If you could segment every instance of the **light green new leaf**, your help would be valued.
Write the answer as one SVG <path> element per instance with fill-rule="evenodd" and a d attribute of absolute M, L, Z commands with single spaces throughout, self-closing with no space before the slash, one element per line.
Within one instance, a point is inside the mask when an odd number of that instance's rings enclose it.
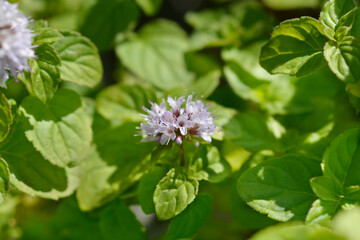
<path fill-rule="evenodd" d="M 18 112 L 18 117 L 14 122 L 9 136 L 6 141 L 0 144 L 0 154 L 2 157 L 8 164 L 10 171 L 10 183 L 20 190 L 32 196 L 37 196 L 57 200 L 57 199 L 71 195 L 78 186 L 79 182 L 78 174 L 79 174 L 77 167 L 69 168 L 70 167 L 61 168 L 52 164 L 39 153 L 27 139 L 24 133 L 28 130 L 29 126 L 28 121 L 21 111 Z"/>
<path fill-rule="evenodd" d="M 122 193 L 139 180 L 146 171 L 150 161 L 149 154 L 155 145 L 148 143 L 140 143 L 141 137 L 133 137 L 138 124 L 132 123 L 125 123 L 119 126 L 108 126 L 111 124 L 96 113 L 93 125 L 94 133 L 94 145 L 92 146 L 86 159 L 79 164 L 82 176 L 81 183 L 76 194 L 79 205 L 84 212 L 100 206 L 110 201 Z"/>
<path fill-rule="evenodd" d="M 62 64 L 61 68 L 61 76 L 62 80 L 73 82 L 77 84 L 92 87 L 98 84 L 102 77 L 103 72 L 102 63 L 97 49 L 93 43 L 88 39 L 75 32 L 67 31 L 62 31 L 63 39 L 56 41 L 53 45 L 59 55 L 61 59 Z"/>
<path fill-rule="evenodd" d="M 330 177 L 326 176 L 320 176 L 312 179 L 311 179 L 310 183 L 313 191 L 320 199 L 328 201 L 338 201 L 342 191 L 341 190 L 342 186 L 340 186 L 338 182 L 332 180 Z"/>
<path fill-rule="evenodd" d="M 26 80 L 30 81 L 30 90 L 32 94 L 38 97 L 41 101 L 45 103 L 49 101 L 54 95 L 61 80 L 61 76 L 60 69 L 61 61 L 55 49 L 49 44 L 45 43 L 36 48 L 36 55 L 38 58 L 30 61 L 31 72 L 25 74 Z"/>
<path fill-rule="evenodd" d="M 351 37 L 347 37 L 340 43 L 336 43 L 331 41 L 326 44 L 324 50 L 324 55 L 328 63 L 330 68 L 335 75 L 341 80 L 350 83 L 354 83 L 360 80 L 360 71 L 359 67 L 360 61 L 360 41 Z"/>
<path fill-rule="evenodd" d="M 202 227 L 210 216 L 212 211 L 212 198 L 210 195 L 206 195 L 200 194 L 183 212 L 178 215 L 174 217 L 169 226 L 167 233 L 167 239 L 183 239 L 192 237 L 196 232 L 196 231 Z"/>
<path fill-rule="evenodd" d="M 360 211 L 359 206 L 355 208 L 351 209 L 341 212 L 335 217 L 332 225 L 334 232 L 335 232 L 342 235 L 343 236 L 348 240 L 356 240 L 360 239 L 360 231 L 358 225 L 359 227 L 360 219 Z"/>
<path fill-rule="evenodd" d="M 11 106 L 9 102 L 3 93 L 0 92 L 0 142 L 2 142 L 7 136 L 10 130 L 10 128 L 12 121 L 13 116 L 12 115 Z"/>
<path fill-rule="evenodd" d="M 327 228 L 322 227 L 314 224 L 314 225 L 311 224 L 307 225 L 303 225 L 299 223 L 284 223 L 286 224 L 281 224 L 270 227 L 260 231 L 250 238 L 249 240 L 308 240 L 345 240 L 343 237 L 338 235 Z"/>
<path fill-rule="evenodd" d="M 341 18 L 347 14 L 349 12 L 355 8 L 356 8 L 356 4 L 354 0 L 329 0 L 325 5 L 320 14 L 320 16 L 319 20 L 326 26 L 332 29 L 336 30 L 338 24 Z"/>
<path fill-rule="evenodd" d="M 113 43 L 115 39 L 116 34 L 126 31 L 130 25 L 137 21 L 139 16 L 139 11 L 136 5 L 133 0 L 101 0 L 93 7 L 91 9 L 80 28 L 80 32 L 94 42 L 97 47 L 101 50 L 105 50 L 109 48 Z"/>
<path fill-rule="evenodd" d="M 154 193 L 157 185 L 162 178 L 166 175 L 166 170 L 163 168 L 158 167 L 153 169 L 144 175 L 140 180 L 137 192 L 138 192 L 138 197 L 140 204 L 141 207 L 144 212 L 144 213 L 149 214 L 155 212 L 155 206 L 153 200 Z"/>
<path fill-rule="evenodd" d="M 193 74 L 189 73 L 186 69 L 183 55 L 188 48 L 188 42 L 186 34 L 181 28 L 174 23 L 166 20 L 158 20 L 148 24 L 142 28 L 137 36 L 132 38 L 125 42 L 119 44 L 116 49 L 117 54 L 120 58 L 123 64 L 140 78 L 163 90 L 168 90 L 177 86 L 178 85 L 185 85 L 191 83 L 193 79 Z"/>
<path fill-rule="evenodd" d="M 4 203 L 8 192 L 9 190 L 10 179 L 10 174 L 8 165 L 4 159 L 2 158 L 0 158 L 0 204 Z"/>
<path fill-rule="evenodd" d="M 105 240 L 115 240 L 119 239 L 126 240 L 146 240 L 147 238 L 145 231 L 145 229 L 141 224 L 136 218 L 133 212 L 123 203 L 119 200 L 115 200 L 107 207 L 106 207 L 101 216 L 100 221 L 100 228 L 103 236 Z"/>
<path fill-rule="evenodd" d="M 99 93 L 96 99 L 96 108 L 99 113 L 103 116 L 108 119 L 114 120 L 131 121 L 138 122 L 144 119 L 139 113 L 144 113 L 142 106 L 150 107 L 149 100 L 153 102 L 158 102 L 153 88 L 138 84 L 125 84 L 121 83 L 109 87 L 105 89 Z"/>
<path fill-rule="evenodd" d="M 154 200 L 156 213 L 159 220 L 167 220 L 172 218 L 182 212 L 195 198 L 198 192 L 198 188 L 199 182 L 193 179 L 187 179 L 187 177 L 173 168 L 167 174 L 158 184 L 154 193 Z"/>
<path fill-rule="evenodd" d="M 324 66 L 324 63 L 322 54 L 324 46 L 327 41 L 323 31 L 324 27 L 320 22 L 315 19 L 308 17 L 304 17 L 297 19 L 293 19 L 282 22 L 279 26 L 275 28 L 269 41 L 262 49 L 260 60 L 260 64 L 269 72 L 273 74 L 283 73 L 284 74 L 302 76 L 310 74 L 318 70 Z"/>
<path fill-rule="evenodd" d="M 52 163 L 58 166 L 63 167 L 76 164 L 85 158 L 90 147 L 90 143 L 92 138 L 91 123 L 90 119 L 83 105 L 80 97 L 74 92 L 66 89 L 62 89 L 57 92 L 52 100 L 47 104 L 43 103 L 35 97 L 28 97 L 24 99 L 19 109 L 27 116 L 29 122 L 32 127 L 25 132 L 27 138 L 33 143 L 35 148 L 47 159 Z"/>
<path fill-rule="evenodd" d="M 237 190 L 241 197 L 245 202 L 256 210 L 267 215 L 271 218 L 280 221 L 297 220 L 301 220 L 305 219 L 306 215 L 312 203 L 317 199 L 311 189 L 309 181 L 312 178 L 321 174 L 320 165 L 318 161 L 304 156 L 296 155 L 289 155 L 284 157 L 269 160 L 259 164 L 255 167 L 251 168 L 242 174 L 239 179 L 237 185 Z"/>
<path fill-rule="evenodd" d="M 339 206 L 339 203 L 334 201 L 329 201 L 318 199 L 312 204 L 312 205 L 306 217 L 306 223 L 311 223 L 318 224 L 324 226 L 329 226 L 331 222 L 332 218 L 335 214 Z"/>
<path fill-rule="evenodd" d="M 36 30 L 35 32 L 36 34 L 34 38 L 34 44 L 52 43 L 63 38 L 63 36 L 58 30 L 50 28 L 41 28 Z"/>
<path fill-rule="evenodd" d="M 142 9 L 145 13 L 146 15 L 151 16 L 155 15 L 159 10 L 161 7 L 163 0 L 135 0 L 136 2 Z"/>

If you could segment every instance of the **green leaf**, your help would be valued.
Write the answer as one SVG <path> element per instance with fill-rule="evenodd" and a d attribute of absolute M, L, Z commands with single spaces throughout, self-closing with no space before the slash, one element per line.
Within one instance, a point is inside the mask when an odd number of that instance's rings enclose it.
<path fill-rule="evenodd" d="M 167 174 L 158 184 L 154 193 L 154 200 L 156 213 L 159 220 L 167 220 L 172 218 L 182 212 L 195 198 L 198 192 L 198 181 L 191 179 L 187 179 L 187 177 L 173 168 Z"/>
<path fill-rule="evenodd" d="M 121 83 L 109 87 L 105 89 L 99 93 L 96 99 L 96 107 L 97 111 L 107 119 L 140 122 L 145 118 L 140 115 L 140 113 L 144 113 L 141 106 L 149 106 L 148 101 L 157 102 L 155 91 L 150 87 L 138 84 L 127 84 Z"/>
<path fill-rule="evenodd" d="M 271 8 L 279 11 L 280 10 L 284 11 L 285 10 L 297 10 L 302 8 L 309 9 L 307 8 L 312 8 L 316 9 L 320 7 L 321 0 L 294 0 L 290 1 L 276 0 L 263 0 L 264 4 L 269 7 Z"/>
<path fill-rule="evenodd" d="M 10 182 L 9 177 L 10 179 L 10 173 L 8 165 L 4 159 L 2 158 L 0 158 L 0 204 L 4 203 L 6 199 L 7 194 L 9 190 Z"/>
<path fill-rule="evenodd" d="M 313 191 L 320 199 L 328 201 L 336 201 L 338 200 L 340 195 L 341 195 L 341 187 L 338 182 L 333 181 L 330 177 L 324 176 L 319 176 L 321 177 L 316 177 L 312 179 L 311 179 L 310 183 Z"/>
<path fill-rule="evenodd" d="M 69 168 L 71 167 L 61 168 L 52 164 L 39 153 L 27 139 L 24 133 L 29 128 L 28 121 L 21 111 L 19 111 L 17 117 L 14 121 L 11 131 L 6 141 L 0 144 L 0 154 L 2 157 L 8 164 L 10 171 L 10 183 L 20 190 L 32 196 L 37 196 L 57 200 L 57 199 L 71 195 L 78 186 L 79 182 L 77 167 Z"/>
<path fill-rule="evenodd" d="M 129 208 L 123 204 L 120 200 L 116 200 L 110 204 L 104 211 L 101 216 L 100 221 L 100 226 L 103 236 L 105 240 L 113 240 L 117 239 L 130 240 L 143 240 L 147 239 L 145 229 L 141 224 L 136 218 Z"/>
<path fill-rule="evenodd" d="M 323 31 L 324 27 L 321 23 L 314 19 L 309 17 L 301 17 L 303 18 L 289 20 L 282 22 L 279 26 L 275 28 L 269 41 L 262 49 L 260 60 L 260 64 L 269 72 L 273 74 L 283 73 L 284 74 L 302 76 L 315 72 L 324 66 L 322 54 L 324 46 L 327 40 Z"/>
<path fill-rule="evenodd" d="M 24 99 L 19 109 L 26 115 L 31 126 L 25 133 L 27 138 L 33 143 L 35 148 L 48 160 L 55 165 L 62 167 L 70 165 L 75 165 L 86 157 L 92 138 L 91 123 L 90 119 L 86 112 L 80 97 L 74 92 L 66 89 L 62 89 L 57 92 L 52 100 L 47 104 L 43 103 L 35 97 L 28 97 Z"/>
<path fill-rule="evenodd" d="M 243 200 L 257 211 L 267 214 L 271 218 L 280 221 L 297 220 L 301 220 L 305 219 L 306 215 L 312 204 L 317 198 L 313 193 L 310 186 L 309 181 L 312 177 L 321 175 L 320 165 L 318 161 L 304 156 L 290 155 L 284 157 L 272 159 L 259 164 L 255 167 L 251 168 L 242 174 L 239 179 L 237 185 L 238 192 Z"/>
<path fill-rule="evenodd" d="M 360 63 L 360 42 L 352 37 L 347 37 L 340 43 L 335 43 L 331 41 L 326 44 L 324 50 L 324 55 L 328 63 L 330 68 L 335 75 L 341 80 L 349 83 L 353 83 L 357 82 L 360 78 L 360 71 L 358 67 Z"/>
<path fill-rule="evenodd" d="M 186 34 L 181 28 L 174 23 L 166 20 L 157 20 L 144 26 L 140 31 L 138 35 L 118 45 L 116 51 L 123 64 L 140 78 L 163 90 L 167 90 L 175 87 L 178 85 L 185 85 L 191 83 L 193 79 L 193 75 L 186 70 L 183 55 L 188 48 L 188 42 Z"/>
<path fill-rule="evenodd" d="M 60 69 L 61 62 L 60 58 L 54 48 L 54 47 L 49 44 L 45 43 L 36 48 L 36 55 L 38 58 L 30 61 L 31 72 L 25 74 L 26 79 L 30 82 L 31 89 L 31 93 L 36 96 L 45 103 L 49 101 L 54 95 L 56 91 L 61 80 L 61 76 Z"/>
<path fill-rule="evenodd" d="M 136 0 L 136 2 L 142 9 L 145 13 L 146 15 L 151 16 L 155 15 L 160 9 L 163 2 L 163 0 Z"/>
<path fill-rule="evenodd" d="M 310 223 L 317 224 L 325 226 L 330 226 L 332 218 L 335 214 L 339 206 L 338 202 L 322 200 L 321 199 L 317 199 L 313 204 L 308 213 L 306 217 L 306 223 Z"/>
<path fill-rule="evenodd" d="M 155 212 L 155 206 L 153 200 L 154 193 L 157 185 L 161 179 L 165 176 L 166 172 L 165 168 L 160 168 L 158 167 L 151 170 L 142 177 L 139 183 L 137 193 L 138 191 L 138 197 L 140 204 L 141 207 L 144 212 L 144 213 L 149 214 Z"/>
<path fill-rule="evenodd" d="M 116 34 L 126 31 L 130 26 L 138 20 L 139 16 L 139 11 L 136 5 L 133 0 L 101 0 L 93 7 L 91 9 L 80 28 L 80 32 L 94 42 L 97 47 L 102 51 L 108 49 L 113 43 L 115 39 Z"/>
<path fill-rule="evenodd" d="M 223 126 L 224 133 L 225 139 L 231 139 L 235 143 L 247 149 L 255 151 L 266 149 L 277 149 L 279 146 L 280 148 L 278 139 L 281 137 L 284 132 L 283 127 L 275 120 L 261 114 L 249 113 L 243 113 L 234 116 L 227 124 Z"/>
<path fill-rule="evenodd" d="M 355 207 L 357 208 L 350 209 L 342 212 L 337 215 L 334 219 L 333 224 L 333 228 L 334 232 L 335 232 L 342 235 L 343 236 L 348 240 L 356 240 L 360 239 L 360 231 L 358 227 L 360 222 L 360 211 L 359 207 Z"/>
<path fill-rule="evenodd" d="M 52 43 L 61 39 L 63 39 L 63 36 L 58 30 L 50 28 L 44 27 L 45 28 L 40 28 L 35 30 L 36 36 L 35 34 L 34 40 L 34 44 L 40 44 L 38 45 L 45 43 Z"/>
<path fill-rule="evenodd" d="M 260 66 L 258 58 L 260 54 L 262 43 L 257 43 L 243 49 L 232 48 L 222 52 L 222 57 L 226 62 L 224 69 L 225 77 L 233 91 L 240 97 L 242 98 L 259 104 L 261 108 L 267 111 L 271 114 L 282 114 L 286 113 L 289 104 L 295 93 L 294 82 L 295 78 L 285 75 L 271 75 Z"/>
<path fill-rule="evenodd" d="M 359 145 L 360 139 L 360 129 L 353 129 L 346 131 L 340 135 L 332 142 L 330 146 L 326 151 L 323 158 L 323 162 L 324 168 L 323 170 L 324 176 L 330 177 L 332 179 L 341 186 L 343 195 L 346 188 L 352 186 L 360 186 L 360 177 L 356 169 L 360 166 L 360 149 Z M 347 198 L 346 194 L 344 197 Z"/>
<path fill-rule="evenodd" d="M 97 49 L 93 43 L 86 38 L 75 32 L 67 31 L 62 31 L 64 38 L 53 43 L 54 47 L 58 53 L 61 59 L 62 65 L 60 69 L 61 73 L 62 80 L 73 82 L 77 84 L 92 87 L 98 84 L 102 77 L 103 72 L 102 63 Z"/>
<path fill-rule="evenodd" d="M 205 54 L 197 52 L 186 52 L 184 56 L 185 61 L 187 69 L 190 71 L 195 73 L 197 77 L 200 77 L 205 75 L 216 70 L 220 70 L 220 65 L 216 58 L 213 56 L 209 54 Z"/>
<path fill-rule="evenodd" d="M 200 194 L 182 213 L 174 217 L 171 222 L 168 229 L 167 234 L 167 239 L 180 239 L 189 238 L 193 236 L 205 223 L 210 216 L 212 211 L 212 198 L 210 195 L 206 195 Z"/>
<path fill-rule="evenodd" d="M 86 159 L 79 164 L 82 176 L 81 183 L 76 194 L 80 207 L 84 211 L 88 211 L 104 204 L 110 201 L 122 193 L 139 180 L 149 167 L 150 158 L 149 154 L 155 146 L 151 143 L 140 143 L 141 137 L 134 137 L 137 124 L 133 123 L 124 123 L 118 126 L 111 126 L 109 122 L 96 113 L 93 125 L 94 133 L 94 145 L 92 146 Z"/>
<path fill-rule="evenodd" d="M 212 146 L 202 146 L 195 155 L 192 160 L 192 164 L 195 171 L 194 178 L 197 178 L 199 180 L 205 179 L 211 182 L 220 182 L 226 178 L 231 172 L 231 168 L 223 156 L 221 156 L 219 151 L 216 147 Z"/>
<path fill-rule="evenodd" d="M 319 19 L 321 23 L 330 28 L 335 30 L 341 18 L 347 14 L 349 12 L 355 8 L 356 8 L 356 4 L 354 0 L 329 0 L 325 5 L 320 14 L 320 18 Z"/>
<path fill-rule="evenodd" d="M 12 115 L 11 106 L 9 102 L 3 93 L 0 92 L 0 142 L 4 141 L 4 140 L 7 136 L 10 130 L 10 128 L 12 121 L 13 116 Z"/>
<path fill-rule="evenodd" d="M 297 223 L 288 223 L 284 224 L 279 224 L 260 231 L 250 238 L 249 240 L 270 240 L 268 239 L 275 240 L 318 240 L 322 239 L 331 240 L 344 240 L 344 238 L 338 235 L 327 228 L 316 225 L 308 224 L 310 225 L 304 225 Z"/>

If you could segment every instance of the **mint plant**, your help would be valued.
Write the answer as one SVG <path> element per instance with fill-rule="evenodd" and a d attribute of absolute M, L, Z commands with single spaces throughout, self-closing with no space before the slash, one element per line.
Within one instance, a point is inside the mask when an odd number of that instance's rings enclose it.
<path fill-rule="evenodd" d="M 0 239 L 102 240 L 187 239 L 314 240 L 321 239 L 358 240 L 360 190 L 359 167 L 359 45 L 359 2 L 354 0 L 305 1 L 249 0 L 240 1 L 224 0 L 193 1 L 127 0 L 12 0 L 0 2 Z"/>

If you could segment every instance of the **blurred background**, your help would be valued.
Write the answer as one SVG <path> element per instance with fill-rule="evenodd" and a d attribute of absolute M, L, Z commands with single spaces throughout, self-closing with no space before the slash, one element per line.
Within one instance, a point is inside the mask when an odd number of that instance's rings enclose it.
<path fill-rule="evenodd" d="M 318 18 L 324 0 L 246 0 L 155 0 L 149 5 L 145 0 L 20 0 L 20 8 L 25 14 L 33 19 L 46 19 L 51 27 L 78 31 L 92 40 L 99 49 L 103 61 L 104 73 L 103 81 L 95 90 L 66 83 L 67 86 L 88 97 L 94 97 L 107 86 L 124 81 L 132 81 L 130 72 L 141 76 L 141 62 L 132 63 L 118 48 L 124 42 L 134 37 L 142 27 L 155 20 L 166 19 L 173 21 L 182 29 L 190 44 L 185 55 L 189 60 L 186 67 L 197 74 L 207 73 L 208 69 L 201 68 L 202 61 L 206 61 L 206 66 L 224 66 L 224 60 L 221 56 L 222 51 L 233 48 L 244 49 L 256 42 L 261 43 L 269 38 L 272 30 L 281 21 L 306 15 Z M 0 239 L 27 239 L 32 240 L 67 239 L 71 240 L 86 239 L 102 239 L 98 223 L 100 208 L 86 213 L 79 209 L 75 197 L 54 201 L 30 197 L 13 189 L 5 203 L 0 206 Z M 214 208 L 212 216 L 194 239 L 220 239 L 237 240 L 246 239 L 259 229 L 274 224 L 274 221 L 254 211 L 243 202 L 236 192 L 235 181 L 241 172 L 241 166 L 250 157 L 256 162 L 273 154 L 265 151 L 250 152 L 228 141 L 222 148 L 233 170 L 232 176 L 225 181 L 217 184 L 202 183 L 201 191 L 210 193 L 214 196 Z M 207 97 L 226 107 L 241 110 L 258 107 L 251 103 L 245 102 L 246 95 L 232 90 L 222 71 L 218 81 Z M 132 209 L 147 229 L 150 239 L 159 239 L 166 230 L 167 222 L 158 222 L 155 216 L 147 216 L 142 213 L 135 200 L 129 200 Z M 26 94 L 26 89 L 22 84 L 11 83 L 7 91 L 7 95 L 20 101 Z M 281 109 L 265 96 L 258 104 L 266 111 L 281 115 Z M 343 88 L 332 75 L 325 75 L 335 79 L 334 86 L 328 90 L 331 98 L 331 94 Z M 282 86 L 285 93 L 291 92 L 291 86 Z M 243 61 L 258 61 L 250 56 Z M 261 44 L 251 51 L 258 52 Z M 163 34 L 160 28 L 159 35 Z"/>

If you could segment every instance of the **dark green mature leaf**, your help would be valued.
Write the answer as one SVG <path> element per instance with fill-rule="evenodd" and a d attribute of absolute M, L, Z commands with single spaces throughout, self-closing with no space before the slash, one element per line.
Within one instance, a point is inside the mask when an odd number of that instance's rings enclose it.
<path fill-rule="evenodd" d="M 312 191 L 309 182 L 312 177 L 319 176 L 321 172 L 319 161 L 304 156 L 296 155 L 289 155 L 287 156 L 266 161 L 248 170 L 241 175 L 237 184 L 237 189 L 242 199 L 248 203 L 252 207 L 259 212 L 267 214 L 269 217 L 279 221 L 287 221 L 291 219 L 296 220 L 296 219 L 303 220 L 312 204 L 317 199 Z"/>
<path fill-rule="evenodd" d="M 144 227 L 138 221 L 135 216 L 127 206 L 119 200 L 114 200 L 104 211 L 100 219 L 100 227 L 102 231 L 102 234 L 105 240 L 115 240 L 119 239 L 128 240 L 143 240 L 147 239 Z"/>
<path fill-rule="evenodd" d="M 324 50 L 324 55 L 328 63 L 330 68 L 337 77 L 341 80 L 349 83 L 353 83 L 357 82 L 360 78 L 360 71 L 359 67 L 360 61 L 360 42 L 352 37 L 347 37 L 340 43 L 336 43 L 331 41 L 326 44 Z"/>
<path fill-rule="evenodd" d="M 195 198 L 198 192 L 198 181 L 193 179 L 189 179 L 182 173 L 178 171 L 173 168 L 167 174 L 158 184 L 154 193 L 154 200 L 156 213 L 159 220 L 168 220 L 182 212 Z"/>
<path fill-rule="evenodd" d="M 90 143 L 92 139 L 91 123 L 90 119 L 85 110 L 80 97 L 74 92 L 66 89 L 62 89 L 57 92 L 52 100 L 47 104 L 42 103 L 40 100 L 34 97 L 28 97 L 24 99 L 19 109 L 26 115 L 31 126 L 25 133 L 27 138 L 33 143 L 35 148 L 47 159 L 52 163 L 60 167 L 64 167 L 70 164 L 76 164 L 85 158 L 90 147 Z"/>
<path fill-rule="evenodd" d="M 10 182 L 10 173 L 8 165 L 4 159 L 2 158 L 0 158 L 0 203 L 1 205 L 4 201 L 5 202 L 6 197 L 9 190 Z"/>
<path fill-rule="evenodd" d="M 49 101 L 54 95 L 61 80 L 61 75 L 60 70 L 61 60 L 53 46 L 49 44 L 45 43 L 36 48 L 36 56 L 39 58 L 31 60 L 30 63 L 31 73 L 25 73 L 26 78 L 30 82 L 31 90 L 32 94 L 36 96 L 45 103 Z"/>
<path fill-rule="evenodd" d="M 287 107 L 295 93 L 295 89 L 294 84 L 295 78 L 285 75 L 271 75 L 262 68 L 259 64 L 259 57 L 262 43 L 256 43 L 244 49 L 240 49 L 234 48 L 222 51 L 222 57 L 226 62 L 224 69 L 226 79 L 235 93 L 242 98 L 257 103 L 265 110 L 272 114 L 282 114 L 286 113 Z"/>
<path fill-rule="evenodd" d="M 109 87 L 105 89 L 99 93 L 96 99 L 96 108 L 99 113 L 108 119 L 116 120 L 131 121 L 138 122 L 144 119 L 139 113 L 144 113 L 141 106 L 149 106 L 148 101 L 157 102 L 157 99 L 153 88 L 138 84 L 124 84 L 120 83 Z"/>
<path fill-rule="evenodd" d="M 157 185 L 162 178 L 166 175 L 166 169 L 157 167 L 151 170 L 142 177 L 139 183 L 138 190 L 137 189 L 138 194 L 138 198 L 140 203 L 140 205 L 145 214 L 149 214 L 155 212 L 155 206 L 153 200 L 154 193 Z"/>
<path fill-rule="evenodd" d="M 116 34 L 123 32 L 127 30 L 131 24 L 137 21 L 139 16 L 139 11 L 136 5 L 133 0 L 101 0 L 91 9 L 80 28 L 80 32 L 94 42 L 97 47 L 101 50 L 105 50 L 109 48 L 113 43 L 115 39 Z"/>
<path fill-rule="evenodd" d="M 167 233 L 167 239 L 178 239 L 189 238 L 196 233 L 196 231 L 202 227 L 210 216 L 212 211 L 212 198 L 210 195 L 206 195 L 200 194 L 183 212 L 178 215 L 174 217 L 169 226 Z"/>
<path fill-rule="evenodd" d="M 176 87 L 178 85 L 185 85 L 191 83 L 193 79 L 193 75 L 186 70 L 183 55 L 188 48 L 188 42 L 186 34 L 181 28 L 174 23 L 166 20 L 158 20 L 148 24 L 142 28 L 137 36 L 117 46 L 116 51 L 123 64 L 142 79 L 161 89 L 166 90 Z"/>
<path fill-rule="evenodd" d="M 68 168 L 70 167 L 61 168 L 52 164 L 43 157 L 33 146 L 28 140 L 24 133 L 32 126 L 29 126 L 28 121 L 20 110 L 17 117 L 12 126 L 12 130 L 8 136 L 7 140 L 0 144 L 0 154 L 4 160 L 5 159 L 9 166 L 10 172 L 10 180 L 13 185 L 20 190 L 30 195 L 57 200 L 57 199 L 71 195 L 78 186 L 79 182 L 78 175 L 78 167 Z"/>
<path fill-rule="evenodd" d="M 159 10 L 161 7 L 163 0 L 135 0 L 136 2 L 142 9 L 147 15 L 152 16 L 156 14 Z"/>
<path fill-rule="evenodd" d="M 327 228 L 322 227 L 314 224 L 304 225 L 297 223 L 287 223 L 285 224 L 281 224 L 274 226 L 268 228 L 258 232 L 252 237 L 248 240 L 308 240 L 324 240 L 322 239 L 331 240 L 345 240 L 342 236 L 338 235 Z"/>
<path fill-rule="evenodd" d="M 0 92 L 0 142 L 2 142 L 7 136 L 10 130 L 10 128 L 12 121 L 13 116 L 12 115 L 11 107 L 9 102 L 3 93 Z"/>
<path fill-rule="evenodd" d="M 61 76 L 62 80 L 73 82 L 77 84 L 92 87 L 98 84 L 102 77 L 103 72 L 102 63 L 97 49 L 93 43 L 86 38 L 75 32 L 67 31 L 61 31 L 64 38 L 53 43 L 54 47 L 58 53 L 61 59 L 62 65 L 60 69 L 61 71 Z"/>
<path fill-rule="evenodd" d="M 82 175 L 81 183 L 76 194 L 80 207 L 84 212 L 100 206 L 113 199 L 139 180 L 146 171 L 150 161 L 149 154 L 155 145 L 148 143 L 140 143 L 140 137 L 134 137 L 137 124 L 133 123 L 125 123 L 119 126 L 110 126 L 110 123 L 99 115 L 95 115 L 93 126 L 94 132 L 94 145 L 92 146 L 86 159 L 80 163 L 80 167 Z"/>
<path fill-rule="evenodd" d="M 337 26 L 340 20 L 341 23 L 341 18 L 351 11 L 352 10 L 357 6 L 354 0 L 331 0 L 326 3 L 320 14 L 320 16 L 319 20 L 326 26 L 330 28 L 335 30 L 338 26 Z"/>
<path fill-rule="evenodd" d="M 309 17 L 301 17 L 303 18 L 289 20 L 282 22 L 279 26 L 275 28 L 268 43 L 263 47 L 260 58 L 260 65 L 273 74 L 281 73 L 285 74 L 301 76 L 307 75 L 316 71 L 323 67 L 324 63 L 322 54 L 324 46 L 327 41 L 323 31 L 324 27 L 319 21 Z"/>

